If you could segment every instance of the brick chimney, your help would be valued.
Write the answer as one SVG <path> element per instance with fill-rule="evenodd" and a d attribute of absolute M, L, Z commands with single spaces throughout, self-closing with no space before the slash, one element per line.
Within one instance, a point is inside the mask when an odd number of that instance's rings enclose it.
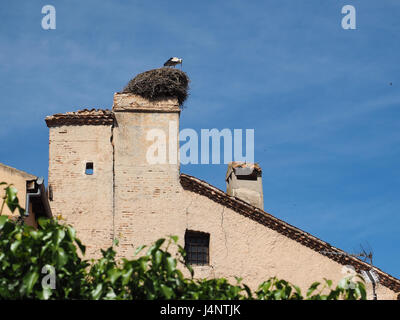
<path fill-rule="evenodd" d="M 118 198 L 129 201 L 146 198 L 162 197 L 175 192 L 179 185 L 179 156 L 178 149 L 180 108 L 177 99 L 167 99 L 152 101 L 130 93 L 116 93 L 114 97 L 113 110 L 115 118 L 115 126 L 113 130 L 114 160 L 115 191 Z M 149 155 L 155 158 L 156 162 L 149 160 Z M 166 153 L 160 158 L 160 151 Z"/>
<path fill-rule="evenodd" d="M 229 162 L 226 176 L 227 190 L 227 194 L 239 198 L 244 201 L 263 210 L 263 199 L 262 176 L 262 171 L 258 164 L 239 162 Z"/>

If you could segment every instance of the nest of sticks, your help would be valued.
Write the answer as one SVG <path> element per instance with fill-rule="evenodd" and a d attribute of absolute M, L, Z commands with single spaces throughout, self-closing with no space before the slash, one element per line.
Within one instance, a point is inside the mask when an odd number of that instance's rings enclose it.
<path fill-rule="evenodd" d="M 125 93 L 132 93 L 143 97 L 151 101 L 173 98 L 177 99 L 180 107 L 188 97 L 189 83 L 190 81 L 185 72 L 175 68 L 165 67 L 151 70 L 139 74 L 126 85 L 122 92 Z"/>

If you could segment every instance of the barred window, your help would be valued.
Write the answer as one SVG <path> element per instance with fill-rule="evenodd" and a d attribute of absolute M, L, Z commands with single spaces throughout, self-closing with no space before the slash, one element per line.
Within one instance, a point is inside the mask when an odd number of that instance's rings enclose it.
<path fill-rule="evenodd" d="M 202 232 L 186 230 L 185 235 L 185 250 L 187 254 L 186 259 L 187 263 L 194 265 L 209 265 L 209 246 L 210 234 Z"/>

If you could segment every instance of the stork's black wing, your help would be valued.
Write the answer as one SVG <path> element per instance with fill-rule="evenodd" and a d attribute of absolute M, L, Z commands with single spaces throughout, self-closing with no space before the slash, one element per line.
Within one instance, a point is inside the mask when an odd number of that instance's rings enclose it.
<path fill-rule="evenodd" d="M 164 63 L 164 66 L 170 66 L 172 61 L 173 57 L 172 57 Z"/>

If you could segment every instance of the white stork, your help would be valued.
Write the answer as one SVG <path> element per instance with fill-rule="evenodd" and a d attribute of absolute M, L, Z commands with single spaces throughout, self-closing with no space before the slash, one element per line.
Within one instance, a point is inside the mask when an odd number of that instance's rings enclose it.
<path fill-rule="evenodd" d="M 175 57 L 171 57 L 169 60 L 164 63 L 164 66 L 171 66 L 175 67 L 177 64 L 181 64 L 181 69 L 182 67 L 182 62 L 183 60 L 179 58 Z"/>

